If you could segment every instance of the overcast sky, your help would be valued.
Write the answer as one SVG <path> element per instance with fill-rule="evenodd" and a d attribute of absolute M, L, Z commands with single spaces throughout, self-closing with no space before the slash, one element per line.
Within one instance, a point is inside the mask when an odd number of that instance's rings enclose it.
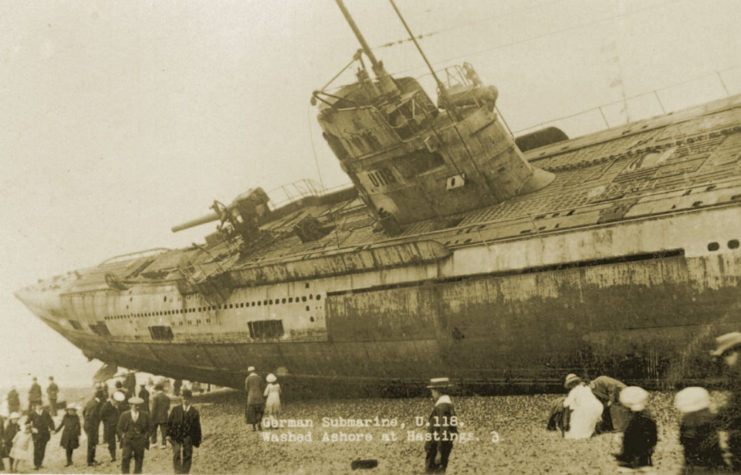
<path fill-rule="evenodd" d="M 81 352 L 37 320 L 12 296 L 12 292 L 41 278 L 92 265 L 119 254 L 157 247 L 182 247 L 213 231 L 212 224 L 174 236 L 169 227 L 206 213 L 214 198 L 226 202 L 256 185 L 268 190 L 308 177 L 329 187 L 348 182 L 321 137 L 309 97 L 349 62 L 358 45 L 333 0 L 215 0 L 97 0 L 83 1 L 1 0 L 0 7 L 0 302 L 2 310 L 0 393 L 12 384 L 26 386 L 31 373 L 45 379 L 52 374 L 64 385 L 86 384 L 100 363 L 87 364 Z M 471 62 L 485 81 L 500 90 L 499 108 L 514 131 L 604 105 L 611 126 L 625 120 L 624 106 L 616 101 L 662 89 L 658 96 L 667 111 L 741 92 L 741 3 L 735 0 L 704 2 L 689 0 L 396 0 L 412 28 L 436 67 Z M 407 37 L 389 4 L 381 0 L 347 0 L 346 4 L 374 48 Z M 390 72 L 418 76 L 426 72 L 411 42 L 374 49 Z M 627 102 L 631 120 L 662 112 L 654 94 Z M 561 124 L 572 136 L 604 126 L 596 112 Z"/>

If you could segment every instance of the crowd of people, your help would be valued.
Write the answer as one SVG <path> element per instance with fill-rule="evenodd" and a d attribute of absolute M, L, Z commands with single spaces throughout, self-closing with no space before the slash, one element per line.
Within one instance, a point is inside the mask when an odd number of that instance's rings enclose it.
<path fill-rule="evenodd" d="M 74 404 L 61 405 L 65 413 L 57 425 L 54 419 L 60 407 L 58 401 L 59 389 L 51 376 L 46 391 L 49 409 L 43 406 L 43 392 L 35 377 L 28 394 L 28 413 L 22 417 L 20 397 L 16 388 L 11 388 L 6 397 L 9 414 L 6 422 L 0 416 L 0 470 L 5 470 L 3 458 L 9 458 L 11 472 L 25 469 L 24 463 L 40 469 L 52 434 L 62 433 L 59 443 L 66 453 L 67 467 L 73 465 L 74 450 L 79 448 L 83 429 L 87 439 L 87 465 L 93 467 L 99 464 L 95 456 L 101 424 L 103 428 L 103 444 L 107 447 L 111 462 L 115 462 L 120 449 L 122 473 L 130 473 L 132 458 L 135 473 L 142 473 L 146 449 L 172 446 L 174 473 L 190 473 L 194 448 L 200 447 L 202 436 L 199 411 L 191 404 L 193 393 L 178 382 L 173 386 L 183 401 L 173 407 L 162 383 L 153 385 L 153 396 L 143 383 L 136 392 L 136 379 L 127 375 L 109 394 L 107 384 L 99 384 L 79 415 L 80 407 Z M 614 432 L 621 444 L 621 452 L 613 454 L 618 466 L 624 470 L 650 471 L 658 439 L 657 424 L 651 414 L 649 393 L 640 387 L 628 385 L 610 376 L 599 376 L 588 383 L 575 374 L 568 374 L 563 382 L 568 394 L 554 402 L 548 424 L 548 430 L 560 430 L 565 439 L 586 439 L 598 434 Z M 719 412 L 712 411 L 710 392 L 701 387 L 686 387 L 675 395 L 674 405 L 680 414 L 679 441 L 683 449 L 685 472 L 741 471 L 741 331 L 718 336 L 712 356 L 721 358 L 730 374 L 730 396 Z M 448 389 L 452 386 L 447 378 L 434 378 L 428 385 L 435 403 L 427 424 L 428 436 L 425 440 L 425 468 L 428 473 L 441 473 L 446 471 L 457 433 L 457 417 Z M 269 373 L 264 380 L 251 365 L 245 380 L 246 403 L 244 420 L 256 431 L 278 426 L 269 422 L 281 414 L 281 387 L 276 376 Z"/>
<path fill-rule="evenodd" d="M 600 433 L 616 431 L 622 443 L 622 451 L 614 455 L 619 467 L 628 470 L 650 470 L 653 465 L 652 457 L 658 442 L 657 426 L 649 407 L 649 393 L 637 386 L 628 386 L 622 382 L 607 376 L 600 376 L 587 384 L 575 374 L 568 374 L 564 383 L 568 396 L 555 400 L 548 423 L 548 430 L 560 430 L 566 439 L 584 439 Z M 711 397 L 707 389 L 700 387 L 686 387 L 675 395 L 674 405 L 681 415 L 679 430 L 679 441 L 683 449 L 685 472 L 690 473 L 701 471 L 709 473 L 728 471 L 741 472 L 741 338 L 741 332 L 732 332 L 716 338 L 716 349 L 711 352 L 711 356 L 721 358 L 728 373 L 730 394 L 725 404 L 717 413 L 712 410 Z"/>
<path fill-rule="evenodd" d="M 23 415 L 18 390 L 13 386 L 6 396 L 8 411 L 7 422 L 0 415 L 0 472 L 5 470 L 3 459 L 8 458 L 12 472 L 43 468 L 46 449 L 52 435 L 61 432 L 59 444 L 65 451 L 67 467 L 73 466 L 73 452 L 79 448 L 83 430 L 87 441 L 86 463 L 89 468 L 100 465 L 96 454 L 101 426 L 103 430 L 103 442 L 108 450 L 111 462 L 115 463 L 120 453 L 122 473 L 130 473 L 132 458 L 134 462 L 134 473 L 142 473 L 145 453 L 152 443 L 157 448 L 157 429 L 161 437 L 161 448 L 166 448 L 168 441 L 172 449 L 174 473 L 190 473 L 193 450 L 201 445 L 202 436 L 199 411 L 192 405 L 192 389 L 183 389 L 180 395 L 181 403 L 171 407 L 171 398 L 164 391 L 165 384 L 154 384 L 154 395 L 151 399 L 147 385 L 142 384 L 137 393 L 135 376 L 132 372 L 121 381 L 117 381 L 115 390 L 109 394 L 107 383 L 97 383 L 92 396 L 82 408 L 74 403 L 62 405 L 65 414 L 55 423 L 56 414 L 60 407 L 58 402 L 59 388 L 51 377 L 47 391 L 48 409 L 43 405 L 42 390 L 34 377 L 28 395 L 27 415 Z"/>

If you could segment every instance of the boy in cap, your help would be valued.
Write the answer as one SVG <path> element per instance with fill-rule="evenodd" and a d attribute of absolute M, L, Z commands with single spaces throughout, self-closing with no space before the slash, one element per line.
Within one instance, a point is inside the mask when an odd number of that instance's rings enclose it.
<path fill-rule="evenodd" d="M 689 387 L 679 391 L 675 397 L 675 406 L 682 415 L 680 423 L 680 442 L 683 447 L 685 464 L 685 470 L 692 471 L 697 468 L 703 467 L 711 470 L 724 468 L 725 464 L 722 451 L 719 442 L 717 417 L 710 411 L 710 397 L 707 390 L 700 387 Z"/>
<path fill-rule="evenodd" d="M 741 367 L 739 355 L 741 348 L 741 332 L 731 332 L 716 338 L 716 349 L 710 352 L 711 356 L 721 358 L 724 362 L 729 375 L 729 390 L 730 394 L 724 407 L 720 410 L 718 415 L 721 421 L 721 427 L 728 433 L 728 447 L 731 457 L 731 463 L 734 470 L 741 470 Z"/>
<path fill-rule="evenodd" d="M 631 411 L 632 417 L 628 423 L 623 436 L 622 453 L 615 455 L 620 467 L 635 469 L 652 466 L 652 457 L 657 441 L 657 427 L 655 422 L 646 411 L 649 395 L 646 391 L 639 387 L 631 386 L 622 390 L 619 397 L 620 403 Z"/>
<path fill-rule="evenodd" d="M 453 448 L 453 440 L 457 435 L 457 421 L 453 404 L 447 392 L 450 385 L 448 378 L 432 378 L 427 388 L 431 390 L 432 396 L 435 401 L 435 406 L 429 418 L 428 425 L 428 433 L 425 444 L 426 457 L 425 468 L 427 473 L 444 473 L 447 467 L 450 454 Z"/>
<path fill-rule="evenodd" d="M 144 412 L 139 409 L 140 405 L 144 403 L 140 397 L 133 397 L 128 400 L 130 410 L 123 413 L 120 418 L 117 427 L 117 431 L 122 435 L 122 473 L 128 474 L 130 470 L 130 463 L 132 456 L 135 461 L 134 473 L 138 475 L 142 473 L 145 450 L 149 448 L 149 437 L 152 430 L 152 425 L 148 413 Z"/>

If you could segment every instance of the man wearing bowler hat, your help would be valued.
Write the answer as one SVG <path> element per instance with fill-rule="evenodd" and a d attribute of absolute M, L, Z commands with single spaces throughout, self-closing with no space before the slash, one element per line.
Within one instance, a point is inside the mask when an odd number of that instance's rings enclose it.
<path fill-rule="evenodd" d="M 741 363 L 739 355 L 741 351 L 741 332 L 732 332 L 716 338 L 716 349 L 710 352 L 711 356 L 722 358 L 729 373 L 729 388 L 730 394 L 724 407 L 720 410 L 719 415 L 723 428 L 728 433 L 728 448 L 731 455 L 731 461 L 734 471 L 741 471 Z"/>
<path fill-rule="evenodd" d="M 191 405 L 192 391 L 187 389 L 182 391 L 182 405 L 175 406 L 170 413 L 168 421 L 168 439 L 172 445 L 173 453 L 173 460 L 174 472 L 177 474 L 188 474 L 190 471 L 193 451 L 193 447 L 200 447 L 202 433 L 201 432 L 200 416 L 197 409 Z"/>
<path fill-rule="evenodd" d="M 128 474 L 130 470 L 130 462 L 133 455 L 135 462 L 134 474 L 142 474 L 145 449 L 149 449 L 149 439 L 152 429 L 152 425 L 148 413 L 141 411 L 140 406 L 144 401 L 138 397 L 133 397 L 128 400 L 130 406 L 130 410 L 125 412 L 121 415 L 117 426 L 117 430 L 121 436 L 122 440 L 122 474 Z"/>
<path fill-rule="evenodd" d="M 452 434 L 457 434 L 457 421 L 452 401 L 447 393 L 450 386 L 449 378 L 432 378 L 427 388 L 431 390 L 432 396 L 435 401 L 435 406 L 429 418 L 425 446 L 426 455 L 425 468 L 427 473 L 445 473 L 450 455 L 453 447 L 453 439 Z"/>

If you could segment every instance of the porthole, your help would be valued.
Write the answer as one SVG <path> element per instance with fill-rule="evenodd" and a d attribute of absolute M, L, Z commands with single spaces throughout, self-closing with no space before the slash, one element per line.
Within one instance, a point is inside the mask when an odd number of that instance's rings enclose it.
<path fill-rule="evenodd" d="M 729 241 L 728 242 L 727 244 L 729 249 L 735 249 L 739 248 L 739 240 L 734 239 Z"/>
<path fill-rule="evenodd" d="M 302 298 L 302 302 L 306 302 L 307 300 L 306 296 L 303 296 Z"/>
<path fill-rule="evenodd" d="M 310 311 L 310 307 L 308 306 L 305 307 L 306 311 Z"/>
<path fill-rule="evenodd" d="M 289 303 L 292 303 L 293 302 L 293 298 L 291 296 L 288 300 Z"/>
<path fill-rule="evenodd" d="M 269 301 L 269 305 L 272 305 L 273 304 L 273 300 L 271 298 Z"/>
<path fill-rule="evenodd" d="M 264 300 L 263 303 L 263 305 L 267 305 L 266 306 L 268 305 L 268 300 Z"/>
<path fill-rule="evenodd" d="M 710 242 L 707 247 L 709 251 L 715 251 L 719 250 L 720 247 L 718 243 L 716 242 Z"/>
<path fill-rule="evenodd" d="M 321 300 L 321 295 L 319 294 L 316 296 L 316 300 Z"/>
<path fill-rule="evenodd" d="M 309 297 L 310 300 L 314 299 L 313 298 L 313 294 L 310 294 Z"/>
<path fill-rule="evenodd" d="M 285 304 L 286 302 L 286 298 L 282 298 L 281 303 Z"/>
<path fill-rule="evenodd" d="M 251 306 L 253 307 L 257 304 L 254 302 L 255 301 L 251 302 Z"/>
<path fill-rule="evenodd" d="M 310 319 L 311 322 L 314 322 L 315 320 L 313 316 L 311 316 Z"/>
<path fill-rule="evenodd" d="M 306 283 L 305 286 L 306 290 L 307 289 L 310 287 L 309 283 Z"/>

